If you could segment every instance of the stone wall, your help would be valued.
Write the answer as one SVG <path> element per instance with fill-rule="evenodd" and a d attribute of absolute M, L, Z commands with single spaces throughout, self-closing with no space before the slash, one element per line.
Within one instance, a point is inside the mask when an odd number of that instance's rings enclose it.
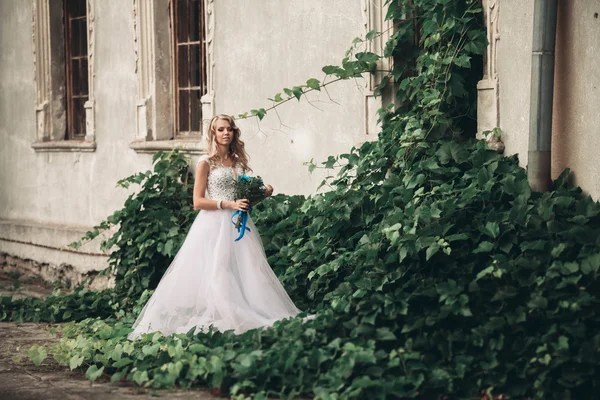
<path fill-rule="evenodd" d="M 168 141 L 171 115 L 168 110 L 171 90 L 168 0 L 88 0 L 88 51 L 93 95 L 86 107 L 88 130 L 85 143 L 60 143 L 61 117 L 51 101 L 61 95 L 56 63 L 61 57 L 53 53 L 52 32 L 59 32 L 60 0 L 1 0 L 0 5 L 0 189 L 0 251 L 54 267 L 68 264 L 81 273 L 106 267 L 106 255 L 99 250 L 99 240 L 89 245 L 84 250 L 76 251 L 65 247 L 124 204 L 129 192 L 114 185 L 118 180 L 151 167 L 152 156 L 158 148 L 170 149 L 176 141 Z M 383 0 L 333 0 L 327 1 L 261 0 L 260 8 L 251 0 L 205 0 L 208 9 L 211 97 L 203 106 L 208 112 L 235 114 L 270 105 L 268 99 L 283 88 L 305 83 L 311 77 L 323 79 L 322 66 L 339 63 L 355 37 L 364 36 L 369 29 L 382 29 Z M 328 92 L 312 93 L 307 100 L 285 104 L 259 123 L 256 119 L 240 123 L 254 172 L 273 185 L 277 192 L 310 194 L 316 189 L 327 172 L 319 169 L 311 175 L 304 163 L 312 160 L 323 161 L 330 155 L 347 152 L 352 146 L 377 137 L 374 120 L 381 101 L 372 97 L 373 79 L 359 79 L 330 86 Z M 188 149 L 191 166 L 203 150 L 204 142 L 176 142 Z M 44 13 L 54 15 L 45 26 Z"/>
<path fill-rule="evenodd" d="M 595 198 L 600 200 L 600 164 L 597 159 L 597 150 L 600 145 L 600 114 L 597 110 L 600 102 L 600 71 L 598 67 L 600 60 L 600 0 L 580 1 L 559 1 L 556 51 L 552 159 L 552 174 L 554 179 L 567 167 L 573 171 L 574 182 Z M 489 36 L 494 42 L 488 53 L 488 70 L 496 71 L 497 87 L 497 104 L 485 89 L 485 78 L 480 85 L 480 110 L 479 131 L 491 128 L 496 122 L 503 131 L 503 140 L 506 146 L 505 154 L 518 154 L 521 165 L 526 167 L 527 160 L 530 107 L 531 56 L 533 28 L 533 1 L 509 0 L 485 0 L 485 7 L 489 14 L 496 13 L 497 17 L 492 25 L 488 19 Z"/>
<path fill-rule="evenodd" d="M 72 265 L 65 263 L 55 265 L 22 258 L 2 252 L 0 252 L 0 271 L 5 274 L 15 272 L 20 275 L 19 280 L 26 282 L 31 279 L 43 279 L 43 281 L 50 283 L 56 282 L 62 285 L 70 285 L 71 288 L 84 283 L 89 288 L 97 290 L 108 288 L 114 285 L 114 278 L 104 277 L 97 277 L 98 273 L 94 271 L 83 273 Z"/>

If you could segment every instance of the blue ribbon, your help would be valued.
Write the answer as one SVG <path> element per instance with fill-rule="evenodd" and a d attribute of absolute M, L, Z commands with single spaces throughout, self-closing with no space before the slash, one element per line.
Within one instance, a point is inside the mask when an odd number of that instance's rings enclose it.
<path fill-rule="evenodd" d="M 236 242 L 240 240 L 244 235 L 246 231 L 252 231 L 245 225 L 247 225 L 248 217 L 248 213 L 252 210 L 251 206 L 248 211 L 242 211 L 238 210 L 233 213 L 232 218 L 232 222 L 235 227 L 237 225 L 236 220 L 235 222 L 236 217 L 241 217 L 241 222 L 239 227 L 237 227 L 238 233 L 239 233 L 239 237 L 235 240 Z"/>
<path fill-rule="evenodd" d="M 248 211 L 241 211 L 239 210 L 233 213 L 232 217 L 232 221 L 233 225 L 238 229 L 239 237 L 235 241 L 239 241 L 244 235 L 246 230 L 251 231 L 247 226 L 248 214 L 252 209 L 251 205 Z M 246 175 L 241 175 L 238 177 L 238 181 L 244 180 L 248 182 L 250 181 L 250 177 Z M 241 216 L 241 222 L 239 227 L 237 227 L 237 224 L 234 218 L 239 216 Z"/>

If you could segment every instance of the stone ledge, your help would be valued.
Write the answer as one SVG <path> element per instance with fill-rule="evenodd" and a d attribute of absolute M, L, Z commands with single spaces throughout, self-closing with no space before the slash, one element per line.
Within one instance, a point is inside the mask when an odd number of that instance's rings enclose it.
<path fill-rule="evenodd" d="M 93 229 L 90 227 L 51 223 L 26 220 L 0 219 L 0 241 L 2 240 L 42 247 L 50 248 L 54 250 L 64 251 L 83 254 L 101 256 L 108 255 L 100 249 L 100 242 L 105 239 L 113 233 L 112 231 L 103 233 L 95 240 L 84 243 L 81 248 L 76 250 L 66 247 L 71 243 L 79 240 L 89 231 Z"/>
<path fill-rule="evenodd" d="M 0 270 L 5 273 L 13 271 L 28 277 L 40 277 L 47 282 L 63 282 L 70 281 L 73 286 L 86 282 L 91 278 L 92 282 L 87 286 L 94 290 L 102 290 L 114 286 L 114 277 L 106 277 L 108 276 L 97 277 L 99 271 L 93 270 L 82 272 L 74 266 L 69 264 L 63 263 L 57 266 L 48 263 L 20 257 L 5 253 L 0 250 Z"/>
<path fill-rule="evenodd" d="M 75 140 L 65 140 L 63 141 L 41 141 L 33 142 L 30 146 L 37 152 L 95 152 L 97 146 L 95 142 Z"/>
<path fill-rule="evenodd" d="M 178 149 L 185 154 L 196 154 L 198 155 L 207 153 L 207 148 L 205 140 L 179 140 L 166 140 L 152 141 L 136 140 L 130 144 L 130 148 L 131 148 L 138 153 L 156 153 L 160 151 L 170 151 L 174 149 Z"/>
<path fill-rule="evenodd" d="M 110 233 L 106 233 L 76 250 L 68 247 L 69 243 L 78 240 L 85 234 L 87 228 L 31 221 L 13 220 L 0 220 L 0 252 L 24 260 L 30 260 L 44 266 L 47 271 L 40 274 L 49 274 L 45 279 L 52 280 L 51 276 L 63 274 L 62 269 L 70 270 L 70 280 L 75 281 L 80 280 L 82 275 L 93 273 L 108 267 L 108 254 L 100 250 L 100 242 Z"/>

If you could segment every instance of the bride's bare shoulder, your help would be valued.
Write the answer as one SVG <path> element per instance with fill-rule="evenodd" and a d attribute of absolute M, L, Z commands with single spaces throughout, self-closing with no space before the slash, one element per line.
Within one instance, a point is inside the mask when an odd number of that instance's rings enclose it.
<path fill-rule="evenodd" d="M 196 174 L 207 176 L 209 175 L 212 168 L 211 167 L 210 159 L 208 156 L 204 155 L 199 158 L 199 159 L 196 165 Z"/>
<path fill-rule="evenodd" d="M 202 165 L 203 164 L 210 166 L 210 157 L 207 155 L 202 155 L 198 160 L 196 166 L 198 167 Z"/>

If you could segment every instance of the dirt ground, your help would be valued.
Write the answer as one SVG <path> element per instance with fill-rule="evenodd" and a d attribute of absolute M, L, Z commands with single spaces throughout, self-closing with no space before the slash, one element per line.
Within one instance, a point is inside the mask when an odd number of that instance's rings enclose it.
<path fill-rule="evenodd" d="M 161 397 L 168 399 L 218 399 L 206 390 L 149 390 L 138 387 L 130 383 L 90 382 L 84 377 L 84 371 L 77 369 L 71 372 L 68 367 L 57 364 L 50 355 L 40 366 L 36 366 L 28 359 L 27 350 L 34 344 L 47 345 L 59 339 L 46 330 L 53 325 L 42 323 L 14 323 L 0 322 L 0 400 L 69 400 L 96 399 L 100 400 L 141 399 Z M 42 298 L 51 294 L 54 287 L 34 277 L 19 274 L 13 271 L 8 272 L 0 270 L 0 296 L 13 296 L 17 298 L 31 297 Z"/>

